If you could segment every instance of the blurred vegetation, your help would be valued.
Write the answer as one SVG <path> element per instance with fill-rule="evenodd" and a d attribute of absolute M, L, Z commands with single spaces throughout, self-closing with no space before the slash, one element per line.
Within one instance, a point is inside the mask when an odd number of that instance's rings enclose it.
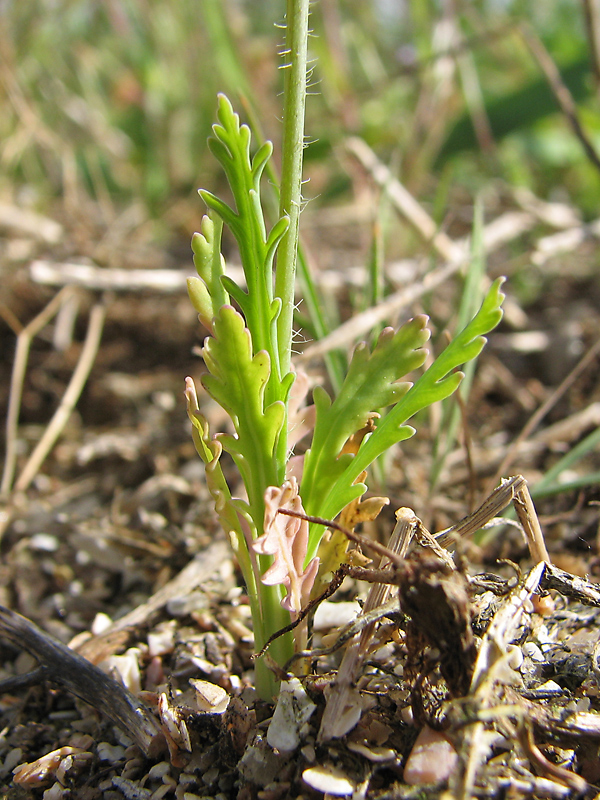
<path fill-rule="evenodd" d="M 443 3 L 430 0 L 318 0 L 312 14 L 313 91 L 308 106 L 307 195 L 322 203 L 353 189 L 338 146 L 349 133 L 362 136 L 386 163 L 392 163 L 406 186 L 443 221 L 450 196 L 469 197 L 498 180 L 526 186 L 541 197 L 566 200 L 590 216 L 597 213 L 600 178 L 565 119 L 540 67 L 520 31 L 524 24 L 545 46 L 573 94 L 589 140 L 600 147 L 600 118 L 583 5 L 573 0 L 459 0 Z M 192 197 L 198 187 L 218 184 L 215 162 L 207 157 L 206 140 L 214 117 L 217 91 L 226 91 L 238 107 L 243 101 L 249 117 L 277 146 L 280 80 L 277 51 L 282 34 L 273 23 L 283 18 L 284 0 L 114 0 L 5 0 L 0 25 L 2 114 L 0 120 L 3 190 L 14 199 L 26 198 L 42 211 L 51 199 L 86 192 L 113 210 L 141 200 L 150 215 L 186 229 L 177 212 L 179 200 Z"/>

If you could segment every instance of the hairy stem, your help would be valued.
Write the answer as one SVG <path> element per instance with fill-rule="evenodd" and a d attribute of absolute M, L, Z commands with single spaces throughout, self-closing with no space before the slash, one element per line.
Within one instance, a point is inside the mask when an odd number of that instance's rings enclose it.
<path fill-rule="evenodd" d="M 284 86 L 282 175 L 280 191 L 280 216 L 288 215 L 291 223 L 278 248 L 275 282 L 275 295 L 282 299 L 282 308 L 277 323 L 278 350 L 281 374 L 285 375 L 290 370 L 294 300 L 294 289 L 298 242 L 298 232 L 301 203 L 302 164 L 304 140 L 304 121 L 307 73 L 307 53 L 309 0 L 287 0 L 286 44 L 284 54 L 285 81 Z"/>

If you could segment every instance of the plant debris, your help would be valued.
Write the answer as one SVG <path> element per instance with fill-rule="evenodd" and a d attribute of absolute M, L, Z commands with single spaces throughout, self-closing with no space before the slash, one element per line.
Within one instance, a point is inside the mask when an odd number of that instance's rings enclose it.
<path fill-rule="evenodd" d="M 536 501 L 553 564 L 528 558 L 520 527 L 473 541 L 439 537 L 436 544 L 454 547 L 456 569 L 451 569 L 425 536 L 412 545 L 402 580 L 381 590 L 372 610 L 367 602 L 371 588 L 359 580 L 357 566 L 319 616 L 297 675 L 287 677 L 277 703 L 258 701 L 252 679 L 253 641 L 248 603 L 210 503 L 180 398 L 183 376 L 189 373 L 196 320 L 174 296 L 138 295 L 117 287 L 107 308 L 102 343 L 77 409 L 27 491 L 11 494 L 2 507 L 0 583 L 1 606 L 23 616 L 69 652 L 106 671 L 107 705 L 97 703 L 95 671 L 76 673 L 77 691 L 36 645 L 29 653 L 23 633 L 0 636 L 0 785 L 7 798 L 109 798 L 282 800 L 330 795 L 378 800 L 415 797 L 498 798 L 510 795 L 559 798 L 597 795 L 600 782 L 600 591 L 598 587 L 597 486 L 577 486 L 582 476 L 599 468 L 594 449 L 568 471 L 570 491 Z M 510 451 L 520 425 L 554 390 L 541 384 L 541 373 L 519 370 L 528 358 L 492 336 L 472 389 L 469 405 L 473 468 L 469 474 L 462 446 L 448 454 L 433 497 L 427 494 L 432 441 L 415 437 L 389 465 L 388 490 L 394 507 L 411 506 L 433 531 L 447 528 L 467 513 L 470 481 L 483 499 L 496 469 L 507 456 L 535 480 L 598 426 L 598 369 L 594 360 L 561 401 L 560 413 Z M 16 445 L 16 476 L 56 408 L 81 352 L 80 329 L 63 352 L 46 339 L 33 338 Z M 54 291 L 31 282 L 27 268 L 12 263 L 7 287 L 14 312 L 24 321 L 35 318 L 52 299 Z M 325 714 L 341 673 L 350 675 L 337 728 L 329 728 Z M 120 697 L 134 695 L 135 724 L 127 726 L 108 713 Z M 384 541 L 395 520 L 383 509 L 376 521 L 360 520 Z M 140 733 L 144 720 L 169 749 L 154 753 Z M 80 314 L 88 314 L 100 290 L 76 289 Z M 536 311 L 538 322 L 563 300 L 550 288 Z M 590 311 L 584 339 L 591 349 L 600 332 L 600 319 Z M 364 612 L 346 629 L 348 602 L 360 596 Z M 568 282 L 574 296 L 585 293 L 586 275 Z M 341 668 L 368 626 L 358 659 Z M 4 354 L 12 352 L 14 337 L 3 328 Z M 4 362 L 3 403 L 8 406 L 8 364 Z M 437 299 L 440 318 L 446 318 L 444 297 Z"/>

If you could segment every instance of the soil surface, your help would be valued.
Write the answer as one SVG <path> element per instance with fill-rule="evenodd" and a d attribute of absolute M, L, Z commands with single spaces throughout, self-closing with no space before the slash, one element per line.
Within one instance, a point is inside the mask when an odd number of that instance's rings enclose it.
<path fill-rule="evenodd" d="M 553 567 L 535 567 L 521 530 L 509 524 L 465 539 L 450 536 L 442 554 L 422 536 L 403 565 L 387 574 L 395 586 L 385 616 L 369 630 L 369 646 L 362 655 L 330 738 L 321 728 L 345 651 L 336 627 L 355 616 L 370 587 L 354 573 L 318 611 L 311 647 L 324 653 L 307 659 L 299 680 L 288 681 L 276 707 L 259 700 L 253 687 L 253 639 L 247 598 L 214 513 L 185 412 L 183 379 L 202 375 L 202 331 L 182 288 L 125 288 L 117 283 L 115 268 L 193 274 L 186 244 L 164 252 L 140 229 L 90 229 L 63 220 L 58 234 L 34 235 L 15 222 L 3 228 L 0 406 L 8 414 L 17 334 L 43 311 L 66 284 L 55 315 L 32 338 L 23 381 L 17 437 L 9 443 L 15 452 L 14 480 L 8 479 L 0 520 L 0 605 L 21 615 L 129 688 L 156 729 L 151 743 L 107 714 L 92 678 L 72 683 L 25 640 L 0 623 L 0 797 L 141 800 L 212 798 L 437 797 L 595 797 L 600 791 L 600 702 L 598 517 L 600 456 L 594 434 L 600 423 L 600 293 L 596 243 L 576 220 L 561 227 L 581 231 L 579 243 L 566 254 L 549 239 L 561 232 L 531 210 L 500 200 L 489 212 L 489 224 L 507 214 L 531 214 L 533 219 L 490 250 L 488 275 L 508 275 L 505 319 L 488 341 L 460 416 L 458 438 L 445 443 L 446 424 L 437 410 L 417 421 L 418 433 L 373 473 L 370 490 L 392 501 L 363 533 L 387 543 L 397 507 L 411 507 L 430 531 L 441 531 L 467 516 L 506 477 L 522 473 L 531 486 Z M 318 283 L 324 302 L 337 303 L 345 320 L 360 306 L 366 255 L 356 247 L 368 240 L 369 216 L 363 205 L 305 218 L 309 252 L 320 253 Z M 95 305 L 105 312 L 100 344 L 80 398 L 53 447 L 28 481 L 22 478 L 29 457 L 44 434 L 82 355 Z M 424 311 L 432 317 L 434 351 L 442 348 L 444 328 L 452 327 L 460 286 L 456 274 L 390 313 L 390 325 Z M 423 285 L 430 258 L 387 264 L 389 295 Z M 73 286 L 66 264 L 97 265 L 110 283 L 102 288 Z M 322 358 L 300 359 L 314 381 L 327 381 Z M 43 284 L 33 266 L 44 260 L 54 267 L 53 285 Z M 223 423 L 217 408 L 202 402 L 215 427 Z M 457 220 L 448 232 L 455 242 L 468 231 Z M 529 420 L 546 404 L 545 413 L 520 437 Z"/>

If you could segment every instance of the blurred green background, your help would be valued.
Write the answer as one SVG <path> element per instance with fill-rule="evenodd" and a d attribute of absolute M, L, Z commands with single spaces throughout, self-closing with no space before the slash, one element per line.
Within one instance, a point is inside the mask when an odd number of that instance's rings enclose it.
<path fill-rule="evenodd" d="M 3 196 L 44 211 L 55 198 L 70 199 L 74 209 L 83 193 L 99 201 L 102 213 L 112 215 L 137 202 L 169 232 L 193 230 L 201 213 L 195 193 L 199 185 L 219 189 L 221 180 L 205 145 L 215 113 L 217 91 L 225 91 L 262 134 L 278 143 L 280 103 L 279 55 L 285 2 L 274 0 L 4 0 L 1 21 L 1 176 Z M 544 45 L 575 97 L 589 141 L 600 144 L 600 114 L 584 4 L 575 0 L 439 0 L 319 0 L 312 7 L 312 95 L 308 101 L 306 171 L 312 181 L 305 192 L 319 204 L 354 190 L 339 148 L 347 134 L 362 136 L 441 223 L 450 200 L 473 195 L 495 181 L 527 186 L 540 197 L 568 201 L 589 216 L 597 214 L 599 176 L 561 113 L 539 63 L 523 37 L 523 25 Z"/>

